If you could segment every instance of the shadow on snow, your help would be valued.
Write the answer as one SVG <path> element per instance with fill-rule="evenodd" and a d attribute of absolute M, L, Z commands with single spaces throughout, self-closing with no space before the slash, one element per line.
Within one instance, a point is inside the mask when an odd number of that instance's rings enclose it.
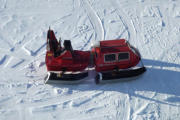
<path fill-rule="evenodd" d="M 180 104 L 177 105 L 173 103 L 180 103 L 180 72 L 176 71 L 169 70 L 163 69 L 164 67 L 169 68 L 173 67 L 175 68 L 179 68 L 180 70 L 180 65 L 178 64 L 164 62 L 160 61 L 145 59 L 143 59 L 144 64 L 145 66 L 149 66 L 151 67 L 147 67 L 147 70 L 145 74 L 135 80 L 124 82 L 114 82 L 106 84 L 95 85 L 95 83 L 91 81 L 91 84 L 87 84 L 67 85 L 52 85 L 55 87 L 67 88 L 71 91 L 75 90 L 84 91 L 93 91 L 91 90 L 98 91 L 113 91 L 120 92 L 126 94 L 127 94 L 131 97 L 136 97 L 150 101 L 153 101 L 160 104 L 166 104 L 180 107 Z M 159 100 L 152 97 L 147 97 L 136 93 L 140 91 L 151 92 L 155 94 L 163 94 L 172 95 L 172 96 L 164 100 Z"/>

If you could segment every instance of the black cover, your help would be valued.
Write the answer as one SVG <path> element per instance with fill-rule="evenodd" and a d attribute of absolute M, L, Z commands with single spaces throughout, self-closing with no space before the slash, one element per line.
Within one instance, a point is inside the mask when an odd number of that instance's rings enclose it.
<path fill-rule="evenodd" d="M 73 47 L 72 49 L 71 41 L 69 40 L 64 40 L 64 46 L 65 50 L 67 50 L 71 52 L 72 56 L 74 56 Z"/>
<path fill-rule="evenodd" d="M 141 68 L 134 69 L 121 71 L 114 71 L 108 72 L 104 72 L 100 73 L 102 74 L 102 81 L 111 80 L 115 79 L 128 78 L 137 76 L 145 72 L 146 70 L 146 68 L 145 67 L 141 67 Z M 96 84 L 98 84 L 100 81 L 100 76 L 98 73 L 95 79 Z"/>
<path fill-rule="evenodd" d="M 66 50 L 73 51 L 72 44 L 71 46 L 71 41 L 69 40 L 64 40 L 64 47 Z"/>
<path fill-rule="evenodd" d="M 48 81 L 52 81 L 50 80 L 57 81 L 68 81 L 66 82 L 76 81 L 80 80 L 88 76 L 88 72 L 83 72 L 85 73 L 71 74 L 64 74 L 60 75 L 57 73 L 50 73 L 50 75 L 48 79 Z"/>

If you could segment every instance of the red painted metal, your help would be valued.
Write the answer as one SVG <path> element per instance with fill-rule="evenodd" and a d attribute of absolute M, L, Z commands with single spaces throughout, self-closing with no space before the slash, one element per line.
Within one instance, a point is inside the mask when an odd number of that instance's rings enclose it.
<path fill-rule="evenodd" d="M 60 56 L 56 57 L 54 57 L 52 52 L 51 51 L 47 51 L 46 56 L 46 62 L 47 70 L 50 71 L 74 71 L 72 72 L 80 71 L 84 70 L 89 65 L 90 53 L 91 52 L 86 51 L 82 51 L 74 50 L 74 55 L 73 57 L 71 53 L 69 52 L 71 51 L 64 51 Z"/>
<path fill-rule="evenodd" d="M 120 40 L 112 40 L 100 41 L 100 46 L 98 47 L 93 48 L 92 53 L 93 51 L 94 57 L 94 62 L 96 71 L 100 72 L 105 71 L 111 71 L 115 69 L 125 69 L 130 68 L 137 65 L 138 64 L 140 60 L 140 56 L 132 51 L 132 50 L 130 46 L 127 41 L 123 39 L 118 39 Z M 107 55 L 108 54 L 115 54 L 116 58 L 116 60 L 111 62 L 105 62 L 105 55 Z M 118 54 L 121 53 L 128 53 L 129 55 L 129 59 L 123 60 L 118 60 Z M 135 52 L 137 52 L 136 50 Z"/>
<path fill-rule="evenodd" d="M 66 50 L 59 55 L 58 57 L 54 57 L 54 54 L 52 50 L 47 50 L 45 60 L 48 72 L 49 71 L 71 71 L 75 72 L 78 71 L 82 71 L 86 69 L 90 63 L 90 54 L 94 55 L 93 56 L 94 65 L 97 72 L 110 71 L 117 69 L 125 69 L 130 68 L 137 65 L 141 59 L 139 54 L 137 50 L 135 49 L 133 49 L 133 51 L 131 46 L 126 40 L 122 39 L 117 39 L 119 40 L 112 40 L 100 41 L 100 45 L 98 47 L 94 47 L 91 51 L 87 51 L 73 50 L 73 54 L 72 55 L 72 51 Z M 105 59 L 105 55 L 107 55 L 108 54 L 115 54 L 115 59 L 114 61 L 106 62 Z M 122 60 L 118 60 L 118 54 L 120 54 L 121 53 L 126 53 L 129 55 L 128 59 Z M 54 34 L 52 34 L 52 39 L 56 39 Z M 53 33 L 52 30 L 51 33 Z"/>

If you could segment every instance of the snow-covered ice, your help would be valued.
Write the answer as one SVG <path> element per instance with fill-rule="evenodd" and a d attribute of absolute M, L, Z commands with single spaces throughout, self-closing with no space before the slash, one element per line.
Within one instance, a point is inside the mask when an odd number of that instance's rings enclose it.
<path fill-rule="evenodd" d="M 0 0 L 0 92 L 0 120 L 45 120 L 90 120 L 94 119 L 101 120 L 180 120 L 180 0 Z M 121 38 L 125 38 L 133 45 L 138 48 L 142 56 L 144 64 L 147 68 L 147 72 L 142 76 L 136 80 L 125 82 L 119 82 L 107 84 L 95 85 L 92 70 L 88 79 L 81 83 L 76 85 L 51 85 L 43 83 L 43 78 L 47 72 L 45 64 L 46 40 L 46 36 L 49 25 L 55 32 L 57 37 L 61 37 L 63 40 L 70 39 L 74 49 L 83 50 L 90 50 L 92 44 L 96 43 L 101 40 L 107 40 Z"/>

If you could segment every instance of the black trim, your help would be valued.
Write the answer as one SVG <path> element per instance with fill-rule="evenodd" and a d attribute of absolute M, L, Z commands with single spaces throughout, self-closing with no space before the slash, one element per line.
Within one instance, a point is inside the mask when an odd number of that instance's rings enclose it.
<path fill-rule="evenodd" d="M 63 74 L 60 76 L 59 77 L 58 73 L 50 73 L 50 75 L 48 81 L 52 81 L 50 80 L 57 81 L 70 81 L 68 82 L 73 81 L 77 81 L 84 78 L 88 76 L 88 72 L 83 72 L 85 73 L 71 74 Z"/>
<path fill-rule="evenodd" d="M 104 62 L 115 62 L 116 60 L 116 53 L 107 53 L 109 54 L 104 54 Z"/>
<path fill-rule="evenodd" d="M 65 50 L 67 50 L 71 52 L 72 56 L 74 56 L 74 52 L 72 47 L 71 42 L 70 40 L 64 40 L 64 46 Z"/>
<path fill-rule="evenodd" d="M 123 61 L 131 59 L 130 58 L 129 52 L 121 52 L 119 53 L 118 54 L 118 61 Z"/>
<path fill-rule="evenodd" d="M 100 76 L 98 75 L 96 75 L 95 79 L 95 83 L 98 84 L 100 83 Z"/>
<path fill-rule="evenodd" d="M 110 46 L 106 46 L 100 45 L 101 48 L 108 48 L 121 47 L 126 47 L 128 45 L 118 45 Z"/>
<path fill-rule="evenodd" d="M 145 72 L 146 70 L 146 68 L 144 67 L 140 67 L 142 68 L 127 70 L 121 71 L 117 71 L 105 72 L 101 73 L 102 75 L 102 79 L 103 81 L 116 79 L 127 78 L 134 77 L 139 75 Z"/>

